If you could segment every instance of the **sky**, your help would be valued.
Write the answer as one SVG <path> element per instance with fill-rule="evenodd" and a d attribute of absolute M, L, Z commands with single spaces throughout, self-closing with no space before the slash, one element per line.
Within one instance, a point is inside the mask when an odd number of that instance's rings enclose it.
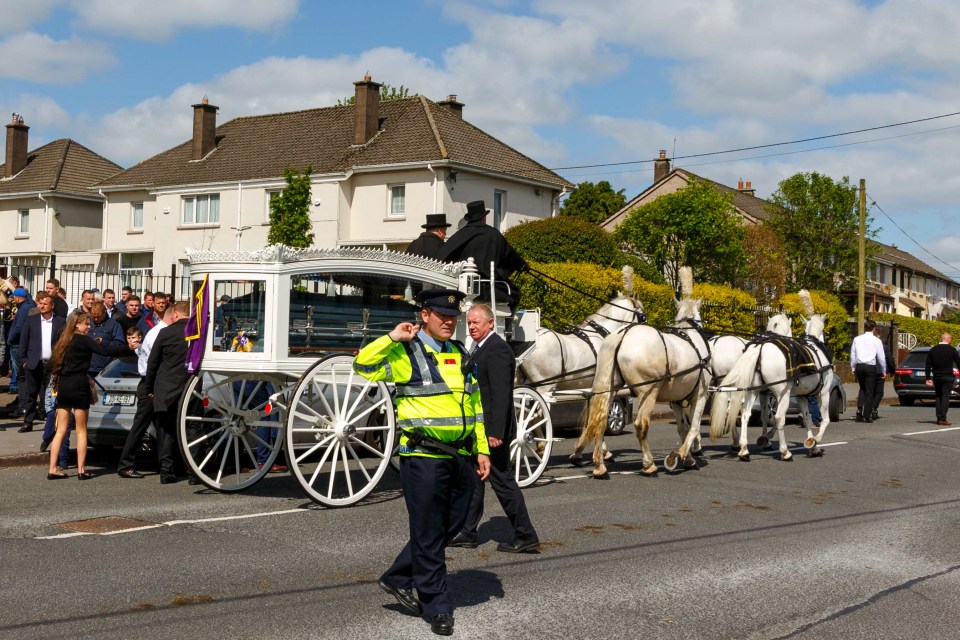
<path fill-rule="evenodd" d="M 909 252 L 950 277 L 960 281 L 960 153 L 960 88 L 960 47 L 956 46 L 960 3 L 937 0 L 632 0 L 549 0 L 526 2 L 507 0 L 369 0 L 345 3 L 313 0 L 0 0 L 0 113 L 19 113 L 30 127 L 30 148 L 68 136 L 125 168 L 191 138 L 192 106 L 205 96 L 219 108 L 218 124 L 240 116 L 331 106 L 353 94 L 353 83 L 365 75 L 438 101 L 453 93 L 465 104 L 463 118 L 576 183 L 606 180 L 631 199 L 651 184 L 653 160 L 663 148 L 679 167 L 729 186 L 748 180 L 764 199 L 793 173 L 814 171 L 865 186 L 878 239 Z M 779 144 L 824 136 L 835 136 L 799 144 Z M 777 144 L 735 153 L 704 154 Z"/>

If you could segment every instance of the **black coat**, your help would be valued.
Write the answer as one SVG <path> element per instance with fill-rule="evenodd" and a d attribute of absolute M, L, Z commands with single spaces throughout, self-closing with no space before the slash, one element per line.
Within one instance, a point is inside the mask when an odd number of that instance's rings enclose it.
<path fill-rule="evenodd" d="M 177 409 L 181 395 L 190 376 L 185 367 L 188 344 L 185 339 L 185 327 L 188 321 L 185 317 L 160 330 L 150 353 L 147 365 L 147 371 L 144 381 L 147 393 L 153 395 L 153 404 L 155 412 L 173 411 Z"/>
<path fill-rule="evenodd" d="M 516 363 L 511 347 L 496 333 L 490 335 L 480 348 L 473 354 L 472 358 L 477 367 L 477 371 L 483 411 L 485 432 L 488 437 L 496 437 L 508 442 L 515 438 L 517 428 L 513 402 L 513 384 L 516 368 Z"/>
<path fill-rule="evenodd" d="M 407 247 L 405 253 L 412 254 L 435 259 L 440 259 L 440 255 L 444 245 L 444 241 L 437 235 L 429 231 L 425 231 Z"/>
<path fill-rule="evenodd" d="M 508 280 L 510 275 L 517 271 L 526 271 L 529 267 L 522 257 L 513 249 L 499 231 L 481 221 L 469 222 L 446 241 L 440 255 L 441 259 L 448 262 L 464 261 L 469 257 L 473 258 L 479 272 L 485 279 L 490 277 L 490 261 L 495 262 L 497 280 Z"/>
<path fill-rule="evenodd" d="M 940 343 L 930 349 L 927 355 L 925 366 L 926 374 L 927 378 L 934 377 L 953 377 L 953 368 L 960 369 L 960 355 L 955 348 L 948 344 Z"/>
<path fill-rule="evenodd" d="M 19 353 L 22 362 L 26 363 L 26 368 L 35 369 L 42 361 L 42 332 L 41 323 L 42 317 L 39 313 L 27 317 L 20 340 Z M 51 354 L 66 323 L 65 319 L 56 315 L 52 315 L 52 329 L 50 349 Z"/>

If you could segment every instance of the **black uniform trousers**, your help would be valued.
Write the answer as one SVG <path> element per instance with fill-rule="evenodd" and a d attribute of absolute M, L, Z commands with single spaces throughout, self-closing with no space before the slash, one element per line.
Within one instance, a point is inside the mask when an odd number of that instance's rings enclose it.
<path fill-rule="evenodd" d="M 25 411 L 24 418 L 24 425 L 32 425 L 41 413 L 41 419 L 45 417 L 46 411 L 42 404 L 42 399 L 50 378 L 50 374 L 46 367 L 46 363 L 41 361 L 35 368 L 22 367 L 21 371 L 23 379 L 20 383 L 18 396 L 19 408 Z"/>
<path fill-rule="evenodd" d="M 860 395 L 862 402 L 858 408 L 858 416 L 862 413 L 862 417 L 866 420 L 870 419 L 875 399 L 875 393 L 878 377 L 878 372 L 875 364 L 870 364 L 858 363 L 855 368 L 855 374 L 860 387 Z"/>
<path fill-rule="evenodd" d="M 386 584 L 405 589 L 416 588 L 426 618 L 431 619 L 440 613 L 452 613 L 453 609 L 446 581 L 445 549 L 448 542 L 462 529 L 474 484 L 472 477 L 476 474 L 470 459 L 464 455 L 450 458 L 432 458 L 417 456 L 400 456 L 401 483 L 408 512 L 410 538 L 393 563 L 381 578 Z"/>
<path fill-rule="evenodd" d="M 498 499 L 514 530 L 514 540 L 525 542 L 537 541 L 538 537 L 529 516 L 522 493 L 512 472 L 509 457 L 509 444 L 505 442 L 499 446 L 490 448 L 490 459 L 491 467 L 489 477 L 490 483 Z M 475 538 L 480 521 L 483 517 L 485 484 L 474 474 L 474 491 L 471 498 L 463 531 L 469 536 Z"/>
<path fill-rule="evenodd" d="M 935 391 L 935 406 L 936 416 L 938 421 L 946 421 L 954 379 L 952 374 L 948 376 L 933 376 L 933 384 Z"/>
<path fill-rule="evenodd" d="M 177 425 L 179 412 L 175 406 L 166 411 L 159 411 L 154 413 L 156 424 L 159 465 L 159 473 L 161 478 L 168 477 L 172 478 L 183 473 L 186 468 L 177 441 Z"/>
<path fill-rule="evenodd" d="M 118 471 L 133 469 L 136 461 L 136 454 L 140 449 L 142 441 L 150 425 L 154 420 L 154 415 L 152 399 L 147 392 L 145 379 L 141 378 L 137 388 L 137 408 L 131 429 L 127 436 L 121 457 L 118 466 Z"/>

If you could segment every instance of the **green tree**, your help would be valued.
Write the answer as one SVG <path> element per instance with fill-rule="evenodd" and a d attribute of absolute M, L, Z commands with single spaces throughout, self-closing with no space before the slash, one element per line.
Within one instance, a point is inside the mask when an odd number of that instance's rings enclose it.
<path fill-rule="evenodd" d="M 267 246 L 278 243 L 297 248 L 305 248 L 312 245 L 314 237 L 309 211 L 311 200 L 311 180 L 312 166 L 308 166 L 301 175 L 292 169 L 288 169 L 283 173 L 287 185 L 280 194 L 270 200 L 270 227 L 267 240 Z"/>
<path fill-rule="evenodd" d="M 850 184 L 847 176 L 836 182 L 827 176 L 814 172 L 796 174 L 780 182 L 777 191 L 770 197 L 769 222 L 787 251 L 787 287 L 791 292 L 803 288 L 833 291 L 852 286 L 856 281 L 858 266 L 858 241 L 859 215 L 857 209 L 858 195 L 856 187 Z M 867 219 L 867 238 L 875 236 L 877 232 L 870 229 L 872 218 Z"/>
<path fill-rule="evenodd" d="M 590 222 L 599 223 L 622 208 L 626 201 L 624 190 L 614 191 L 609 182 L 603 181 L 596 184 L 589 182 L 582 182 L 577 187 L 566 199 L 559 209 L 559 215 L 564 216 L 575 216 Z"/>
<path fill-rule="evenodd" d="M 671 194 L 662 196 L 631 211 L 613 234 L 617 239 L 633 247 L 663 273 L 675 290 L 679 289 L 679 267 L 686 265 L 693 269 L 695 281 L 727 284 L 735 282 L 746 269 L 746 256 L 743 245 L 744 230 L 732 204 L 732 194 L 724 195 L 704 182 L 694 181 L 690 185 Z"/>
<path fill-rule="evenodd" d="M 380 86 L 380 97 L 381 101 L 387 101 L 401 99 L 409 97 L 415 97 L 420 94 L 409 95 L 409 89 L 402 85 L 395 87 L 385 83 Z M 355 96 L 350 96 L 337 100 L 337 106 L 345 106 L 355 104 Z"/>
<path fill-rule="evenodd" d="M 737 283 L 738 287 L 752 293 L 760 304 L 769 304 L 786 293 L 787 264 L 787 256 L 785 248 L 776 234 L 770 226 L 764 223 L 746 226 L 744 230 L 744 249 L 746 253 L 748 265 L 746 271 Z"/>

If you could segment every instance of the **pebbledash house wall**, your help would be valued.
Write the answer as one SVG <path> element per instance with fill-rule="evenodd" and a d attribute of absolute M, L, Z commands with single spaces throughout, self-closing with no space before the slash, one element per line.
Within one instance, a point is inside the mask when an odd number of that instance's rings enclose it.
<path fill-rule="evenodd" d="M 88 251 L 100 244 L 103 207 L 102 202 L 47 194 L 42 200 L 34 196 L 4 200 L 1 206 L 6 215 L 0 216 L 0 237 L 5 238 L 2 255 L 13 256 L 46 256 L 51 253 Z M 20 233 L 20 210 L 29 210 L 29 230 L 25 233 Z"/>

